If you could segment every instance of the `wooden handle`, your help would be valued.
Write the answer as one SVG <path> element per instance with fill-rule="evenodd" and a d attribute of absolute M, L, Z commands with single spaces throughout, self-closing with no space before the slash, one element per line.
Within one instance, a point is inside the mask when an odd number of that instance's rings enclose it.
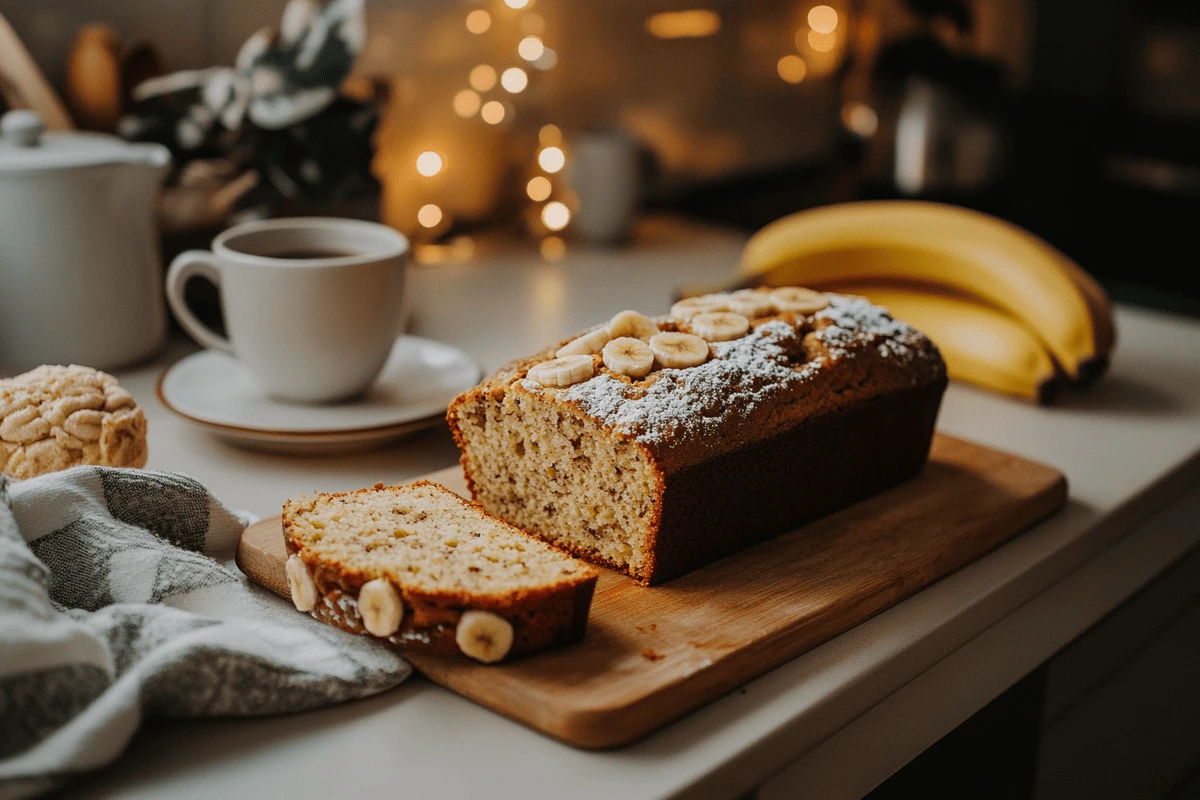
<path fill-rule="evenodd" d="M 1 13 L 0 16 L 0 77 L 18 96 L 10 99 L 12 105 L 29 108 L 37 112 L 48 129 L 67 130 L 74 128 L 74 123 L 62 102 L 14 30 Z"/>

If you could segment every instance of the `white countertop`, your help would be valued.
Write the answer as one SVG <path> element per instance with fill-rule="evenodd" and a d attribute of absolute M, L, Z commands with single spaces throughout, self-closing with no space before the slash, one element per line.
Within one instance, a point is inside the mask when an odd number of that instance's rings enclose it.
<path fill-rule="evenodd" d="M 375 698 L 317 712 L 256 720 L 150 721 L 118 763 L 69 787 L 70 795 L 174 798 L 368 796 L 518 798 L 711 796 L 733 798 L 768 781 L 762 796 L 797 796 L 789 787 L 808 786 L 805 796 L 859 796 L 1080 633 L 1200 540 L 1200 525 L 1147 521 L 1170 507 L 1200 508 L 1200 322 L 1124 307 L 1118 311 L 1119 346 L 1110 373 L 1096 388 L 1049 408 L 1039 408 L 953 384 L 947 392 L 939 423 L 942 430 L 1043 461 L 1066 473 L 1071 487 L 1067 509 L 978 561 L 891 609 L 629 748 L 603 753 L 578 751 L 532 732 L 420 678 Z M 500 250 L 468 263 L 413 267 L 410 284 L 415 311 L 414 332 L 457 344 L 490 369 L 626 307 L 658 312 L 680 284 L 718 282 L 731 276 L 743 239 L 727 232 L 659 223 L 646 227 L 633 248 L 608 252 L 573 250 L 559 263 L 547 263 L 530 251 Z M 229 505 L 262 514 L 276 513 L 286 496 L 309 490 L 340 490 L 410 478 L 453 464 L 458 454 L 445 429 L 427 432 L 387 450 L 349 456 L 309 458 L 257 454 L 228 447 L 167 412 L 154 398 L 153 382 L 165 364 L 189 350 L 178 342 L 156 364 L 119 375 L 150 416 L 151 467 L 188 472 L 206 484 Z"/>

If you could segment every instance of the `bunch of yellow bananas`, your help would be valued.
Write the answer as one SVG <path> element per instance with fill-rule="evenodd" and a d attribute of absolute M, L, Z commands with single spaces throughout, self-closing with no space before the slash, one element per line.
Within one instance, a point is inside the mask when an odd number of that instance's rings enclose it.
<path fill-rule="evenodd" d="M 798 285 L 864 295 L 930 336 L 942 351 L 952 378 L 1041 402 L 1049 402 L 1064 385 L 1091 383 L 1106 369 L 1115 338 L 1111 307 L 1103 289 L 1071 259 L 1028 231 L 994 217 L 959 207 L 919 201 L 868 201 L 828 206 L 800 212 L 773 222 L 755 234 L 744 249 L 742 264 L 743 284 Z"/>

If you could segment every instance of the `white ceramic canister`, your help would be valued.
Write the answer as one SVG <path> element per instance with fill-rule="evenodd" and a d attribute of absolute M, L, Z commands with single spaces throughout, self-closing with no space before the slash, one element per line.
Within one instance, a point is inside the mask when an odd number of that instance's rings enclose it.
<path fill-rule="evenodd" d="M 110 135 L 70 132 L 43 132 L 41 119 L 31 111 L 11 111 L 0 120 L 0 374 L 18 372 L 46 363 L 79 364 L 108 370 L 153 356 L 164 342 L 166 330 L 163 278 L 152 200 L 170 163 L 170 152 L 162 145 L 130 143 Z"/>
<path fill-rule="evenodd" d="M 585 242 L 601 245 L 612 245 L 624 241 L 631 233 L 640 197 L 640 169 L 638 143 L 632 136 L 620 130 L 603 130 L 583 133 L 573 140 L 570 158 L 567 163 L 567 178 L 579 201 L 579 207 L 573 222 L 573 228 Z"/>

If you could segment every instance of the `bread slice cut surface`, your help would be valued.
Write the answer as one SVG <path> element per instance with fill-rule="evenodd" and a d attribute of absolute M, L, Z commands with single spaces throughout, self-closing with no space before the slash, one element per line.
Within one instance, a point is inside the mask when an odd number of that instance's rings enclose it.
<path fill-rule="evenodd" d="M 284 505 L 284 529 L 293 572 L 303 581 L 310 578 L 316 591 L 311 608 L 305 608 L 295 582 L 292 589 L 298 607 L 336 625 L 358 633 L 367 632 L 398 643 L 420 643 L 470 653 L 460 640 L 463 619 L 478 625 L 480 617 L 466 612 L 488 612 L 511 625 L 514 655 L 581 637 L 597 575 L 594 569 L 491 515 L 439 485 L 424 481 L 413 484 L 293 498 Z M 385 621 L 382 634 L 371 616 L 380 603 L 391 609 L 392 593 L 400 607 L 394 628 Z"/>

